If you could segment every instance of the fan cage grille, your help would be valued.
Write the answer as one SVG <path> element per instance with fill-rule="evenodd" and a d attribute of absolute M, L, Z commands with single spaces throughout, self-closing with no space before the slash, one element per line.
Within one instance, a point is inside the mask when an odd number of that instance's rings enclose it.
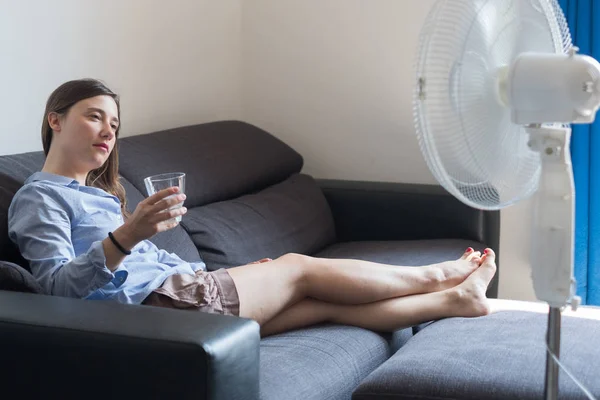
<path fill-rule="evenodd" d="M 541 169 L 540 155 L 526 146 L 529 139 L 525 127 L 511 123 L 510 109 L 502 105 L 498 98 L 497 77 L 520 53 L 527 51 L 567 53 L 572 45 L 571 38 L 564 14 L 556 0 L 438 0 L 430 11 L 421 32 L 416 63 L 416 83 L 413 95 L 414 119 L 419 145 L 429 168 L 440 184 L 461 201 L 475 208 L 495 210 L 511 205 L 529 196 L 537 190 Z"/>

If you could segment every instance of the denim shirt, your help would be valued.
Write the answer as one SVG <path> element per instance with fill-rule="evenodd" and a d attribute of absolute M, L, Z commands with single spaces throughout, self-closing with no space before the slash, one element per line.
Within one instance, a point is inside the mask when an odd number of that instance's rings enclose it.
<path fill-rule="evenodd" d="M 24 186 L 15 194 L 8 212 L 9 237 L 18 247 L 22 255 L 29 263 L 33 275 L 48 294 L 68 297 L 103 300 L 108 299 L 131 304 L 139 304 L 171 274 L 193 274 L 199 270 L 207 270 L 204 262 L 188 263 L 176 255 L 157 248 L 152 242 L 145 240 L 135 246 L 113 273 L 107 267 L 102 241 L 113 231 L 123 224 L 119 199 L 101 189 L 82 185 L 73 179 L 44 172 L 37 172 L 27 179 Z"/>

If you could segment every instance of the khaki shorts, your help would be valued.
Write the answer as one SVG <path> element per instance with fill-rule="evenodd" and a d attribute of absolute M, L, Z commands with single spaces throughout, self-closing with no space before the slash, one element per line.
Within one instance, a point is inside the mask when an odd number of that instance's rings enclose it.
<path fill-rule="evenodd" d="M 239 297 L 234 282 L 225 268 L 209 272 L 199 270 L 194 275 L 188 274 L 177 274 L 169 276 L 162 285 L 156 289 L 144 300 L 142 304 L 161 307 L 183 309 L 193 309 L 204 312 L 229 315 L 239 316 Z"/>

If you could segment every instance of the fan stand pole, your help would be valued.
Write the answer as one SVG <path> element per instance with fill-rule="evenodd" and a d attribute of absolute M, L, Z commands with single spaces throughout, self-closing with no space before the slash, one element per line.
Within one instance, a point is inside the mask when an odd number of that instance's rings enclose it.
<path fill-rule="evenodd" d="M 531 149 L 540 153 L 542 164 L 540 180 L 535 202 L 532 235 L 532 246 L 531 261 L 533 284 L 537 298 L 549 305 L 546 338 L 546 362 L 544 400 L 557 400 L 559 391 L 559 363 L 561 328 L 561 312 L 568 304 L 575 310 L 580 303 L 580 298 L 575 295 L 575 281 L 573 275 L 573 257 L 574 201 L 575 195 L 570 153 L 570 128 L 562 126 L 537 126 L 528 126 L 527 131 L 530 136 L 528 144 Z"/>
<path fill-rule="evenodd" d="M 548 349 L 558 357 L 559 357 L 560 347 L 561 323 L 561 309 L 556 307 L 550 307 L 548 316 L 547 337 L 546 336 Z M 547 350 L 546 355 L 546 366 L 545 383 L 544 400 L 557 400 L 559 391 L 559 366 L 553 358 L 551 354 Z"/>

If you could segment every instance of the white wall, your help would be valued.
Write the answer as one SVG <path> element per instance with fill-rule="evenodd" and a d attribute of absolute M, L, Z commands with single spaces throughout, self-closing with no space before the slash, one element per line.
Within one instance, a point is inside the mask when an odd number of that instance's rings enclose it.
<path fill-rule="evenodd" d="M 3 123 L 0 132 L 0 155 L 41 149 L 40 126 L 46 99 L 53 89 L 65 81 L 83 77 L 95 77 L 103 80 L 122 97 L 123 136 L 148 132 L 159 129 L 226 118 L 241 118 L 241 32 L 241 0 L 54 0 L 0 0 L 0 118 Z"/>
<path fill-rule="evenodd" d="M 243 42 L 243 113 L 244 119 L 274 133 L 301 153 L 305 159 L 305 172 L 321 178 L 332 178 L 400 182 L 436 183 L 422 157 L 416 139 L 412 119 L 413 62 L 419 29 L 434 0 L 253 0 L 243 2 L 242 22 Z M 500 297 L 514 299 L 534 299 L 528 264 L 530 203 L 524 203 L 502 211 Z"/>

